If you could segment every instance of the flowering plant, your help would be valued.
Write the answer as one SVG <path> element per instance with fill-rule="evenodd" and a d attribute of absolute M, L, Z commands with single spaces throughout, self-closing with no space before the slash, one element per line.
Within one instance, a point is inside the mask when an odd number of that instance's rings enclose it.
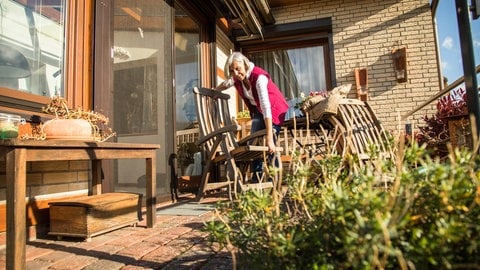
<path fill-rule="evenodd" d="M 315 97 L 321 97 L 325 98 L 328 96 L 328 92 L 324 90 L 320 90 L 322 91 L 310 91 L 307 97 L 304 92 L 301 92 L 300 95 L 300 102 L 297 102 L 294 107 L 296 109 L 303 109 L 305 103 L 309 100 Z"/>
<path fill-rule="evenodd" d="M 438 118 L 442 118 L 449 117 L 465 115 L 467 114 L 466 95 L 466 90 L 462 88 L 459 88 L 452 90 L 451 94 L 441 97 L 437 103 Z"/>

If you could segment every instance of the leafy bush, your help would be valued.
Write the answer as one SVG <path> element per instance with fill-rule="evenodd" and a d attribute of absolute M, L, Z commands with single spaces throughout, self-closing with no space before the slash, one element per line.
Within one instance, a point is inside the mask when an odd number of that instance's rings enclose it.
<path fill-rule="evenodd" d="M 288 188 L 285 194 L 276 196 L 269 194 L 252 191 L 240 195 L 238 200 L 225 202 L 219 206 L 216 218 L 206 224 L 212 240 L 231 250 L 237 268 L 244 269 L 449 269 L 455 268 L 480 269 L 480 211 L 479 156 L 465 150 L 450 153 L 448 161 L 432 160 L 424 147 L 413 144 L 397 155 L 396 164 L 383 160 L 371 161 L 378 164 L 366 164 L 359 173 L 349 172 L 349 157 L 329 156 L 322 160 L 311 160 L 300 165 L 288 179 Z"/>

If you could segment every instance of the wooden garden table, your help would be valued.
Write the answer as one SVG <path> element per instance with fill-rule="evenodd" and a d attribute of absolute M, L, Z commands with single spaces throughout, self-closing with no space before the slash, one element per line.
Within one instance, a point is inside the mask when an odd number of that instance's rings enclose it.
<path fill-rule="evenodd" d="M 101 174 L 102 168 L 102 160 L 115 159 L 146 159 L 146 191 L 147 227 L 153 227 L 155 223 L 156 189 L 156 151 L 160 146 L 156 144 L 146 144 L 99 142 L 92 142 L 57 140 L 45 140 L 41 141 L 33 140 L 5 139 L 0 141 L 0 154 L 6 161 L 6 206 L 7 218 L 6 261 L 6 269 L 26 269 L 26 172 L 27 162 L 44 161 L 83 160 L 90 160 L 92 167 L 91 185 L 89 185 L 89 195 L 100 194 L 102 190 Z"/>

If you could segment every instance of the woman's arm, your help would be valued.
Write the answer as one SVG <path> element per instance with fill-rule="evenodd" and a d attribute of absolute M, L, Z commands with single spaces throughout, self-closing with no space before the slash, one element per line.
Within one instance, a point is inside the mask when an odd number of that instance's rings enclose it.
<path fill-rule="evenodd" d="M 270 153 L 275 151 L 275 145 L 273 137 L 273 127 L 272 120 L 271 105 L 270 100 L 268 94 L 268 89 L 267 87 L 268 83 L 268 79 L 265 75 L 260 75 L 257 80 L 256 85 L 257 90 L 259 98 L 260 106 L 264 117 L 265 125 L 267 132 L 267 145 Z"/>
<path fill-rule="evenodd" d="M 218 85 L 215 89 L 218 90 L 222 91 L 227 89 L 233 86 L 234 86 L 233 80 L 232 79 L 228 79 L 224 81 Z"/>

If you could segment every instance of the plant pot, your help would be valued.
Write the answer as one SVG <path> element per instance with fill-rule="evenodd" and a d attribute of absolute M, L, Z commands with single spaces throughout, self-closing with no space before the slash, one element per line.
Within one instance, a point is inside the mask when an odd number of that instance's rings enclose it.
<path fill-rule="evenodd" d="M 71 140 L 75 140 L 90 141 L 94 140 L 92 133 L 92 127 L 88 121 L 84 119 L 51 119 L 43 124 L 43 131 L 46 135 L 46 139 Z"/>
<path fill-rule="evenodd" d="M 242 118 L 237 118 L 236 121 L 240 124 L 246 123 L 250 121 L 252 119 L 249 117 L 240 117 Z"/>

